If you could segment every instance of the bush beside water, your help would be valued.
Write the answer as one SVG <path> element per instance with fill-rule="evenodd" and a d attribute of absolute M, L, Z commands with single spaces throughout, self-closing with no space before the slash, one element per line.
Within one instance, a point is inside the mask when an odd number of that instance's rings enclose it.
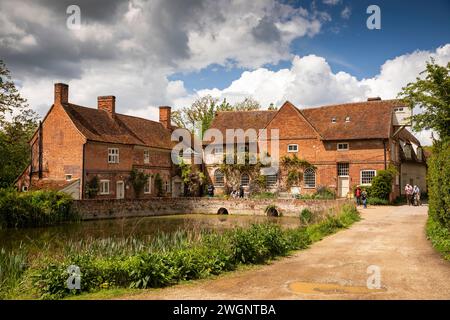
<path fill-rule="evenodd" d="M 234 270 L 240 265 L 249 264 L 261 264 L 280 256 L 286 256 L 292 251 L 306 248 L 313 242 L 350 225 L 359 219 L 359 214 L 353 205 L 348 204 L 341 206 L 339 214 L 325 215 L 323 221 L 308 226 L 291 229 L 282 229 L 279 225 L 267 223 L 261 224 L 254 224 L 246 228 L 239 228 L 218 233 L 202 231 L 197 233 L 181 231 L 171 235 L 164 234 L 152 240 L 126 239 L 93 239 L 89 241 L 70 242 L 66 244 L 65 250 L 56 254 L 44 254 L 45 258 L 34 262 L 25 272 L 22 280 L 17 280 L 16 284 L 28 282 L 28 286 L 34 290 L 37 297 L 46 298 L 61 298 L 68 295 L 95 291 L 106 288 L 128 287 L 133 288 L 156 288 L 171 285 L 181 281 L 203 278 Z M 76 264 L 81 270 L 81 290 L 76 291 L 67 289 L 68 267 Z M 7 296 L 7 292 L 3 292 L 3 296 Z"/>
<path fill-rule="evenodd" d="M 65 221 L 70 221 L 77 220 L 77 215 L 72 209 L 72 198 L 65 193 L 53 191 L 37 191 L 21 193 L 11 188 L 9 189 L 0 189 L 0 228 L 34 227 L 39 226 L 53 225 Z"/>

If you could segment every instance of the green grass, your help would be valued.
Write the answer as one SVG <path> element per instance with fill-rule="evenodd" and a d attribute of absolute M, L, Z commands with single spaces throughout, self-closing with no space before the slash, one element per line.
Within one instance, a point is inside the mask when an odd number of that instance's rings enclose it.
<path fill-rule="evenodd" d="M 359 220 L 359 215 L 354 205 L 346 204 L 341 207 L 339 212 L 325 214 L 322 221 L 303 227 L 292 229 L 282 229 L 279 225 L 267 223 L 256 224 L 243 228 L 237 228 L 217 233 L 204 231 L 192 232 L 181 231 L 171 235 L 162 234 L 154 239 L 95 239 L 68 242 L 61 252 L 44 252 L 29 263 L 26 270 L 16 267 L 21 264 L 10 263 L 12 256 L 0 262 L 6 265 L 11 264 L 10 273 L 18 272 L 13 283 L 4 292 L 3 298 L 28 298 L 57 299 L 77 296 L 88 293 L 99 298 L 131 293 L 136 289 L 159 288 L 196 279 L 206 279 L 239 269 L 244 266 L 263 264 L 271 260 L 288 255 L 293 251 L 307 248 L 310 244 Z M 76 291 L 67 289 L 66 284 L 68 276 L 67 269 L 69 265 L 78 265 L 81 271 L 81 290 Z"/>
<path fill-rule="evenodd" d="M 436 250 L 442 254 L 443 258 L 450 261 L 450 230 L 440 224 L 436 221 L 430 216 L 429 216 L 426 227 L 426 231 L 428 239 L 430 240 L 433 246 Z"/>

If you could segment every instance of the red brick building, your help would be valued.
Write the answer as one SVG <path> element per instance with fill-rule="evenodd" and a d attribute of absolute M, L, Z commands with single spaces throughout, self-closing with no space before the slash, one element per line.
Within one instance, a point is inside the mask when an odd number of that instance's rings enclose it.
<path fill-rule="evenodd" d="M 17 180 L 16 185 L 20 190 L 39 189 L 43 188 L 63 190 L 71 194 L 75 199 L 86 198 L 86 187 L 94 177 L 98 178 L 99 184 L 96 198 L 135 198 L 135 193 L 129 178 L 132 168 L 151 175 L 140 197 L 145 198 L 157 195 L 155 181 L 157 174 L 162 180 L 162 194 L 172 195 L 172 182 L 179 189 L 179 182 L 173 178 L 174 173 L 170 154 L 172 146 L 171 107 L 160 107 L 160 118 L 158 122 L 121 114 L 115 113 L 115 96 L 98 97 L 98 105 L 95 109 L 76 105 L 69 102 L 69 88 L 67 84 L 55 83 L 54 102 L 38 129 L 30 141 L 31 149 L 31 163 Z"/>
<path fill-rule="evenodd" d="M 383 100 L 376 98 L 363 102 L 326 106 L 317 108 L 299 109 L 287 101 L 278 111 L 258 111 L 218 112 L 212 124 L 212 128 L 218 129 L 225 137 L 227 129 L 266 129 L 269 136 L 271 129 L 279 129 L 279 156 L 294 155 L 311 163 L 316 169 L 305 169 L 301 185 L 295 186 L 295 192 L 304 193 L 314 193 L 319 186 L 325 186 L 335 191 L 339 197 L 346 197 L 354 185 L 369 185 L 378 170 L 394 165 L 400 174 L 395 178 L 391 199 L 402 193 L 405 183 L 416 184 L 426 192 L 426 164 L 420 143 L 400 122 L 408 109 L 397 100 Z M 213 159 L 207 167 L 207 171 L 218 192 L 222 192 L 228 183 L 223 173 Z M 283 176 L 279 173 L 267 177 L 267 189 L 278 190 Z M 212 144 L 215 149 L 213 157 L 217 161 L 222 160 L 227 144 L 215 145 L 207 141 L 204 146 Z M 240 184 L 248 189 L 251 184 L 251 178 L 243 173 Z M 247 139 L 247 149 L 255 140 Z M 267 151 L 270 151 L 270 138 L 267 142 Z"/>

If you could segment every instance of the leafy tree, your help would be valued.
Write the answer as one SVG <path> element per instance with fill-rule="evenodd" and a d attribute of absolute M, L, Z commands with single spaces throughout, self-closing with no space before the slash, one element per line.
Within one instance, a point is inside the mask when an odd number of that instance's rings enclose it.
<path fill-rule="evenodd" d="M 409 84 L 399 93 L 399 97 L 401 98 L 412 107 L 418 106 L 424 111 L 418 114 L 412 116 L 413 128 L 416 132 L 425 129 L 432 129 L 438 133 L 441 138 L 450 137 L 450 62 L 445 66 L 438 65 L 432 60 L 428 62 L 426 68 L 420 75 L 426 75 L 422 78 L 417 77 L 415 82 Z"/>
<path fill-rule="evenodd" d="M 9 71 L 3 61 L 0 59 L 0 187 L 9 187 L 29 163 L 29 159 L 30 155 L 28 142 L 36 129 L 37 125 L 37 115 L 29 106 L 16 88 Z"/>
<path fill-rule="evenodd" d="M 145 174 L 144 172 L 136 170 L 137 169 L 133 169 L 131 170 L 129 180 L 133 187 L 135 194 L 136 198 L 139 198 L 144 187 L 147 182 L 148 184 L 148 179 L 150 176 L 149 174 Z"/>
<path fill-rule="evenodd" d="M 192 132 L 196 129 L 196 125 L 201 124 L 202 128 L 202 134 L 210 127 L 216 113 L 220 111 L 240 111 L 257 110 L 261 108 L 260 104 L 255 100 L 251 98 L 246 98 L 242 101 L 232 105 L 225 99 L 220 103 L 218 99 L 211 96 L 212 95 L 207 95 L 196 100 L 191 106 L 182 108 L 173 112 L 172 113 L 172 119 L 177 126 L 188 129 Z"/>
<path fill-rule="evenodd" d="M 422 113 L 413 116 L 413 129 L 417 131 L 428 128 L 433 130 L 439 134 L 439 139 L 433 141 L 432 155 L 427 159 L 428 167 L 428 174 L 427 179 L 429 198 L 429 215 L 432 220 L 437 222 L 442 226 L 450 230 L 450 129 L 450 62 L 445 66 L 441 66 L 431 60 L 421 74 L 425 74 L 424 78 L 417 78 L 416 82 L 408 84 L 399 95 L 401 97 L 412 106 L 418 105 L 423 109 Z"/>

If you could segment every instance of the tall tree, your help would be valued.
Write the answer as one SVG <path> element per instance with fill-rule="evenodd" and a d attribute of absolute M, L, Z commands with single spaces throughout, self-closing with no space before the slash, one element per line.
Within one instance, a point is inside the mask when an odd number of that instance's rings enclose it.
<path fill-rule="evenodd" d="M 232 105 L 224 98 L 220 104 L 218 99 L 211 96 L 212 95 L 207 95 L 196 100 L 191 106 L 182 108 L 173 112 L 172 113 L 172 118 L 176 125 L 180 127 L 189 129 L 193 133 L 197 125 L 202 125 L 202 134 L 209 128 L 215 116 L 216 112 L 223 111 L 240 111 L 257 110 L 261 108 L 260 104 L 252 98 L 246 98 L 242 101 Z"/>
<path fill-rule="evenodd" d="M 37 126 L 37 115 L 29 106 L 26 100 L 21 96 L 12 79 L 11 75 L 4 62 L 0 59 L 0 187 L 5 187 L 10 186 L 29 162 L 30 155 L 28 141 L 31 137 Z"/>
<path fill-rule="evenodd" d="M 445 66 L 438 65 L 432 60 L 428 62 L 426 68 L 421 74 L 426 76 L 422 78 L 417 77 L 416 81 L 407 85 L 399 94 L 400 99 L 401 98 L 412 107 L 418 106 L 422 109 L 421 113 L 412 116 L 414 130 L 419 131 L 425 129 L 431 129 L 438 133 L 441 138 L 446 138 L 450 136 L 450 62 Z"/>

